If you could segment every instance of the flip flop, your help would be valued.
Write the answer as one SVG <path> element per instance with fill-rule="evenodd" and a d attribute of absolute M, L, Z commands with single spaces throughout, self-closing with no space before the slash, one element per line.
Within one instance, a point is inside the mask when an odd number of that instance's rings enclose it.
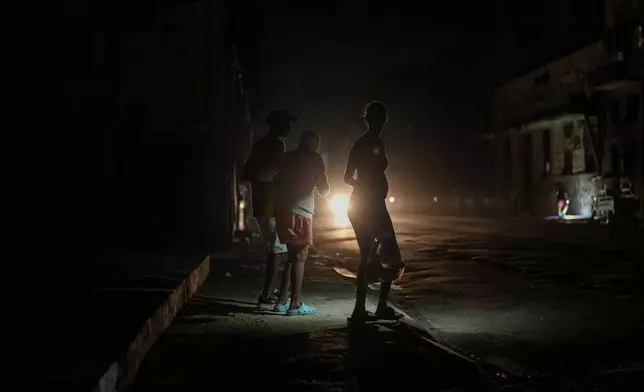
<path fill-rule="evenodd" d="M 272 305 L 277 303 L 280 294 L 280 290 L 279 289 L 275 289 L 266 297 L 265 297 L 261 294 L 259 295 L 258 300 L 258 306 L 265 305 Z"/>
<path fill-rule="evenodd" d="M 304 304 L 305 303 L 301 303 L 300 307 L 297 309 L 292 309 L 290 308 L 286 310 L 286 315 L 289 316 L 293 316 L 312 315 L 317 313 L 317 312 L 315 308 Z"/>

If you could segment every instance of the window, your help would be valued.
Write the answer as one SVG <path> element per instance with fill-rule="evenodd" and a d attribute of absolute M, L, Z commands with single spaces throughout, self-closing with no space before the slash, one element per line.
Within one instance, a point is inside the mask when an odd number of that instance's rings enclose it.
<path fill-rule="evenodd" d="M 618 145 L 612 145 L 611 148 L 611 172 L 613 176 L 618 176 L 621 172 L 621 153 L 620 149 Z"/>
<path fill-rule="evenodd" d="M 582 142 L 581 148 L 583 148 L 585 155 L 585 171 L 591 173 L 595 173 L 598 169 L 598 164 L 594 152 L 596 148 L 599 149 L 598 147 L 594 146 L 593 140 L 591 139 L 590 130 L 590 126 L 586 127 L 586 124 L 582 123 L 581 122 L 580 126 Z"/>
<path fill-rule="evenodd" d="M 564 163 L 563 174 L 568 175 L 573 173 L 573 164 L 574 136 L 574 122 L 569 122 L 564 125 L 563 130 L 563 134 L 564 138 L 563 143 L 564 159 Z"/>
<path fill-rule="evenodd" d="M 626 116 L 626 120 L 630 122 L 637 121 L 639 119 L 640 105 L 640 94 L 629 94 L 627 98 Z"/>
<path fill-rule="evenodd" d="M 543 177 L 549 176 L 551 172 L 551 143 L 550 130 L 548 129 L 543 132 L 542 138 L 543 154 Z"/>
<path fill-rule="evenodd" d="M 581 135 L 575 135 L 571 138 L 572 148 L 575 149 L 581 149 L 583 148 L 582 144 L 582 140 L 580 136 Z"/>
<path fill-rule="evenodd" d="M 564 151 L 564 170 L 563 175 L 568 175 L 573 174 L 573 150 L 568 149 Z"/>
<path fill-rule="evenodd" d="M 522 134 L 521 137 L 521 158 L 523 161 L 523 180 L 524 186 L 529 188 L 531 183 L 532 183 L 534 170 L 533 153 L 533 134 Z"/>
<path fill-rule="evenodd" d="M 547 72 L 539 76 L 534 79 L 534 85 L 536 96 L 537 101 L 541 101 L 545 100 L 546 96 L 547 89 L 550 79 L 549 75 Z"/>
<path fill-rule="evenodd" d="M 635 169 L 634 165 L 635 151 L 633 144 L 627 144 L 623 146 L 622 153 L 622 175 L 631 176 L 634 174 L 634 169 Z"/>

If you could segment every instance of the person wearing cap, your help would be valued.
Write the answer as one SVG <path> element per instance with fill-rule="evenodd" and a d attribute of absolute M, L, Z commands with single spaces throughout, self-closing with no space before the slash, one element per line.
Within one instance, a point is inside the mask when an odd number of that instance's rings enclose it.
<path fill-rule="evenodd" d="M 273 111 L 266 118 L 270 133 L 253 144 L 250 154 L 245 164 L 242 177 L 243 180 L 250 182 L 251 186 L 252 208 L 254 216 L 258 222 L 266 248 L 267 255 L 264 285 L 258 299 L 258 304 L 276 304 L 279 292 L 275 287 L 280 265 L 287 252 L 287 247 L 280 240 L 276 230 L 276 225 L 273 211 L 275 194 L 274 183 L 274 178 L 279 171 L 282 159 L 285 153 L 285 140 L 291 131 L 291 123 L 298 120 L 285 111 Z"/>
<path fill-rule="evenodd" d="M 286 316 L 298 316 L 315 314 L 317 309 L 304 303 L 301 299 L 301 295 L 305 266 L 308 256 L 308 249 L 313 246 L 313 225 L 312 221 L 315 209 L 314 196 L 316 191 L 320 196 L 325 197 L 330 193 L 330 187 L 324 162 L 320 154 L 320 137 L 316 132 L 308 131 L 302 134 L 298 148 L 285 154 L 282 168 L 276 179 L 276 190 L 275 212 L 278 234 L 282 242 L 287 244 L 288 250 L 288 262 L 283 272 L 281 289 L 278 301 L 273 308 L 277 312 L 286 312 Z M 291 297 L 287 295 L 291 286 Z"/>

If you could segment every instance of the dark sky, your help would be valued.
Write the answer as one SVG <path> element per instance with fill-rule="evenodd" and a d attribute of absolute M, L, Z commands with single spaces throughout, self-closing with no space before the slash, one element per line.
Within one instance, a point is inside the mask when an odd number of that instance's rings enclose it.
<path fill-rule="evenodd" d="M 260 135 L 266 131 L 262 120 L 267 112 L 276 108 L 286 109 L 301 117 L 289 141 L 289 147 L 294 147 L 300 132 L 308 129 L 318 131 L 323 136 L 323 148 L 329 155 L 330 173 L 337 178 L 341 173 L 352 141 L 365 130 L 359 116 L 361 107 L 370 99 L 382 100 L 389 107 L 391 120 L 383 136 L 387 143 L 392 164 L 388 173 L 392 183 L 407 187 L 418 182 L 418 174 L 427 175 L 427 168 L 431 167 L 432 187 L 436 187 L 452 166 L 445 162 L 442 155 L 453 155 L 447 136 L 453 134 L 439 117 L 444 116 L 441 95 L 446 86 L 434 72 L 436 57 L 459 40 L 477 15 L 476 8 L 465 9 L 462 2 L 442 2 L 430 5 L 403 0 L 394 3 L 355 1 L 324 2 L 325 8 L 319 8 L 319 3 L 285 2 L 265 8 L 261 46 L 261 84 L 262 104 L 257 129 Z"/>

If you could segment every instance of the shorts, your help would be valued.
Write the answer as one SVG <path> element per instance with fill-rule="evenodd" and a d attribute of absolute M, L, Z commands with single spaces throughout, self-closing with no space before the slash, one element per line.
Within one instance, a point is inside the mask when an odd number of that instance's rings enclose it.
<path fill-rule="evenodd" d="M 287 249 L 286 245 L 281 242 L 277 232 L 276 221 L 274 217 L 270 216 L 260 216 L 256 218 L 258 222 L 261 232 L 262 238 L 265 244 L 266 248 L 266 252 L 270 254 L 279 254 L 286 253 L 288 249 Z"/>
<path fill-rule="evenodd" d="M 312 219 L 296 214 L 286 210 L 277 213 L 276 217 L 277 221 L 277 232 L 283 243 L 289 245 L 305 247 L 313 247 L 313 230 Z"/>
<path fill-rule="evenodd" d="M 392 221 L 388 211 L 384 200 L 373 200 L 360 198 L 352 195 L 349 205 L 348 217 L 351 223 L 360 247 L 370 248 L 375 239 L 385 240 L 391 238 L 395 239 L 395 233 Z"/>

